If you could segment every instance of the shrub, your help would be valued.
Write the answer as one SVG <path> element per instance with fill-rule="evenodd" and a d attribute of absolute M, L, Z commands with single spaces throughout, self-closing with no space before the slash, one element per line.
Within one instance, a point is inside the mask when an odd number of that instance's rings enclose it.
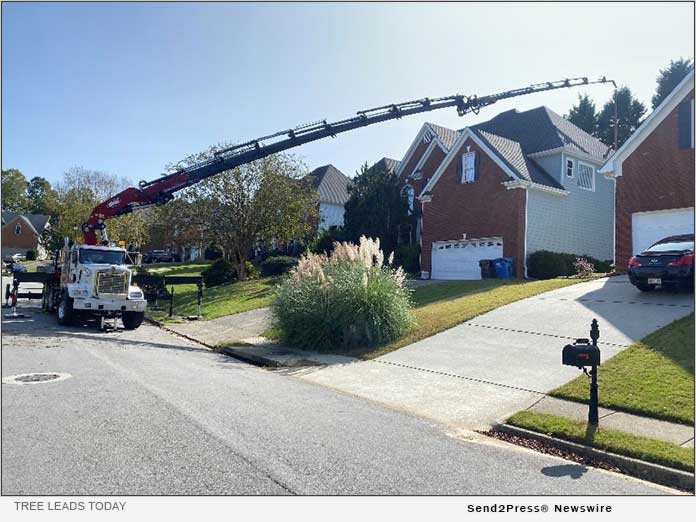
<path fill-rule="evenodd" d="M 237 279 L 237 273 L 236 269 L 232 263 L 223 259 L 219 259 L 201 272 L 204 280 L 205 286 L 209 288 L 234 281 Z"/>
<path fill-rule="evenodd" d="M 584 255 L 580 256 L 573 254 L 559 253 L 541 250 L 530 254 L 527 259 L 527 270 L 529 277 L 537 279 L 549 279 L 561 276 L 569 276 L 577 274 L 575 265 L 577 258 L 582 258 L 593 266 L 593 271 L 602 273 L 611 272 L 611 261 L 600 261 L 590 256 Z"/>
<path fill-rule="evenodd" d="M 248 261 L 245 263 L 245 267 L 246 275 L 247 279 L 258 279 L 260 276 L 260 272 L 258 268 L 252 263 Z"/>
<path fill-rule="evenodd" d="M 595 270 L 594 265 L 585 258 L 579 257 L 575 259 L 574 265 L 575 273 L 580 277 L 589 277 L 594 274 Z"/>
<path fill-rule="evenodd" d="M 36 252 L 33 250 L 28 250 L 25 255 L 25 259 L 28 261 L 31 261 L 36 260 Z"/>
<path fill-rule="evenodd" d="M 289 271 L 298 264 L 298 260 L 299 259 L 287 256 L 277 256 L 273 257 L 269 257 L 261 263 L 261 275 L 265 277 L 284 274 Z"/>
<path fill-rule="evenodd" d="M 223 254 L 219 248 L 214 245 L 209 245 L 211 246 L 206 247 L 204 251 L 204 260 L 214 260 L 221 259 Z"/>
<path fill-rule="evenodd" d="M 344 229 L 341 227 L 332 226 L 327 229 L 322 230 L 315 242 L 309 248 L 312 252 L 329 254 L 333 251 L 334 243 L 338 243 L 346 240 Z"/>
<path fill-rule="evenodd" d="M 337 243 L 331 256 L 323 254 L 310 254 L 301 258 L 298 265 L 277 289 L 277 297 L 272 308 L 276 326 L 282 340 L 290 345 L 306 349 L 323 351 L 380 345 L 402 337 L 414 323 L 410 291 L 404 284 L 405 275 L 402 269 L 390 267 L 392 259 L 385 266 L 383 253 L 379 248 L 379 242 L 362 236 L 359 246 L 349 243 Z"/>
<path fill-rule="evenodd" d="M 420 274 L 420 249 L 419 245 L 402 244 L 397 246 L 394 257 L 395 261 L 395 265 L 400 266 L 409 274 Z"/>

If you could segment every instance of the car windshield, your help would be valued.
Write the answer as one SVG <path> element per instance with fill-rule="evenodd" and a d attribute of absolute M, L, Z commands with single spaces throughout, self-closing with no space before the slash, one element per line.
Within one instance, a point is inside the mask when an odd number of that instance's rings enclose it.
<path fill-rule="evenodd" d="M 84 264 L 104 264 L 121 265 L 125 264 L 125 252 L 116 250 L 106 250 L 90 249 L 80 249 L 80 262 Z"/>
<path fill-rule="evenodd" d="M 666 242 L 658 243 L 652 246 L 646 250 L 646 253 L 675 252 L 688 251 L 694 252 L 694 240 L 681 240 L 679 241 L 670 241 Z"/>

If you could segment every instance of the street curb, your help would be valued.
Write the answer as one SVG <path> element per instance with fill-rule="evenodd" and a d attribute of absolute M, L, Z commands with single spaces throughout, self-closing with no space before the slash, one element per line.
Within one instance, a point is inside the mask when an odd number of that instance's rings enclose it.
<path fill-rule="evenodd" d="M 279 368 L 284 366 L 272 359 L 257 355 L 250 354 L 244 351 L 240 351 L 231 346 L 217 347 L 218 351 L 227 355 L 251 364 L 259 366 Z"/>
<path fill-rule="evenodd" d="M 694 474 L 660 465 L 620 455 L 547 435 L 506 424 L 497 424 L 492 429 L 525 438 L 529 438 L 541 441 L 558 448 L 571 451 L 587 457 L 592 457 L 612 463 L 618 467 L 627 474 L 649 481 L 690 492 L 694 492 Z"/>
<path fill-rule="evenodd" d="M 166 324 L 156 320 L 146 317 L 145 316 L 144 321 L 146 322 L 175 335 L 204 346 L 209 349 L 215 351 L 216 347 L 208 344 L 200 340 L 190 336 L 183 334 L 172 329 L 166 326 Z"/>

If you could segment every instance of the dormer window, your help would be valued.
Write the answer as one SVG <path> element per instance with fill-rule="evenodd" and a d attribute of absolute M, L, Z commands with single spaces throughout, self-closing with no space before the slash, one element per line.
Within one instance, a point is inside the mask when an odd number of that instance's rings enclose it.
<path fill-rule="evenodd" d="M 566 175 L 569 179 L 570 178 L 574 177 L 575 165 L 575 161 L 571 159 L 566 159 Z"/>
<path fill-rule="evenodd" d="M 463 154 L 462 159 L 462 176 L 461 183 L 471 183 L 475 181 L 476 177 L 476 171 L 475 167 L 476 163 L 476 152 L 474 151 Z"/>

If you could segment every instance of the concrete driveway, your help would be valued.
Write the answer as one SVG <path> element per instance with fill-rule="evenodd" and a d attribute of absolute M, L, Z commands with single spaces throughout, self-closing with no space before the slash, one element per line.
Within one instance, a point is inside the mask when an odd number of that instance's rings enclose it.
<path fill-rule="evenodd" d="M 693 294 L 669 292 L 641 293 L 631 285 L 626 277 L 613 277 L 575 285 L 536 296 L 500 308 L 446 331 L 371 361 L 331 366 L 304 374 L 302 378 L 421 415 L 469 429 L 485 428 L 519 410 L 530 406 L 541 398 L 543 393 L 564 383 L 578 375 L 578 369 L 561 366 L 561 348 L 576 337 L 588 337 L 591 320 L 596 317 L 600 326 L 600 345 L 603 361 L 617 353 L 633 342 L 693 311 Z"/>

